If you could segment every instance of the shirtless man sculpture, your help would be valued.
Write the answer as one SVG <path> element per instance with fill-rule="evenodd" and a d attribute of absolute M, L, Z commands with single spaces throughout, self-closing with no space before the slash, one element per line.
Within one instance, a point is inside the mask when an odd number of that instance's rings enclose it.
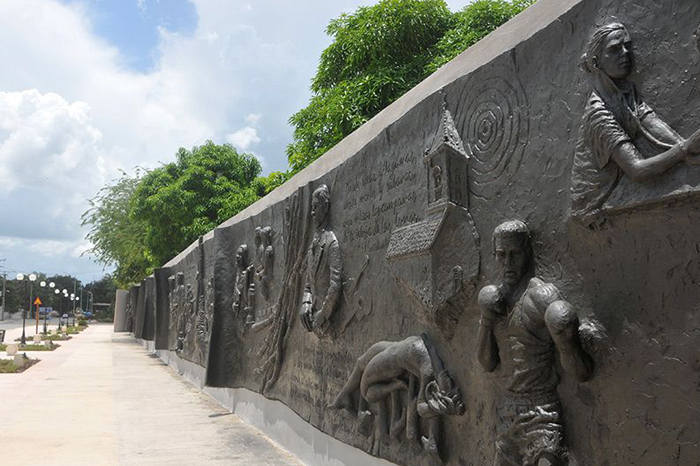
<path fill-rule="evenodd" d="M 589 329 L 589 323 L 581 327 L 576 312 L 570 304 L 564 300 L 555 286 L 530 275 L 531 265 L 530 234 L 526 225 L 518 220 L 502 223 L 493 232 L 493 244 L 495 257 L 502 270 L 502 283 L 481 288 L 478 300 L 482 310 L 478 342 L 478 360 L 487 373 L 499 369 L 507 377 L 508 383 L 506 400 L 499 409 L 499 432 L 496 444 L 495 466 L 563 466 L 568 464 L 568 455 L 564 440 L 562 410 L 556 389 L 559 379 L 556 369 L 555 355 L 558 351 L 563 369 L 581 382 L 588 380 L 593 373 L 593 360 L 581 345 L 579 334 Z"/>

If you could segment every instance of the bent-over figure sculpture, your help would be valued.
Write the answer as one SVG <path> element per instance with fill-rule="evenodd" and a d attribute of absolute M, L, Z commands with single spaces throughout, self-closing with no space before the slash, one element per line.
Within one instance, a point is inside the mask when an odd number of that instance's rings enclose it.
<path fill-rule="evenodd" d="M 481 288 L 478 300 L 482 310 L 478 342 L 478 360 L 487 372 L 494 372 L 498 367 L 508 380 L 506 400 L 499 410 L 499 432 L 496 444 L 495 466 L 562 466 L 568 464 L 568 454 L 564 441 L 562 410 L 556 389 L 559 379 L 556 369 L 555 352 L 559 352 L 561 367 L 582 383 L 590 378 L 594 369 L 593 359 L 582 347 L 580 337 L 594 338 L 598 330 L 590 320 L 582 323 L 573 307 L 565 301 L 555 286 L 529 274 L 531 267 L 530 234 L 526 225 L 518 220 L 501 223 L 493 233 L 494 254 L 502 272 L 502 283 Z"/>
<path fill-rule="evenodd" d="M 379 436 L 396 438 L 404 427 L 408 439 L 417 440 L 420 432 L 419 417 L 429 420 L 429 434 L 420 438 L 423 448 L 430 453 L 440 456 L 440 428 L 439 417 L 443 415 L 463 415 L 465 410 L 461 394 L 427 336 L 423 334 L 397 342 L 379 342 L 374 344 L 358 359 L 350 376 L 340 393 L 330 407 L 336 409 L 344 409 L 358 418 L 360 432 L 367 435 L 374 416 L 367 403 L 377 403 Z M 407 406 L 402 409 L 400 391 L 407 391 Z M 389 407 L 386 402 L 391 398 L 391 421 L 388 420 Z"/>

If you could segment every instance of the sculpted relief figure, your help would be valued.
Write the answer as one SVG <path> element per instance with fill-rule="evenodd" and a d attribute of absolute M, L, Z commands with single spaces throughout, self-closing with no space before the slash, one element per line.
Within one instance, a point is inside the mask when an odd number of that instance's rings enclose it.
<path fill-rule="evenodd" d="M 211 278 L 207 281 L 205 293 L 202 293 L 202 302 L 198 310 L 196 322 L 196 337 L 199 354 L 198 355 L 201 362 L 206 362 L 206 356 L 207 348 L 211 331 L 211 321 L 213 317 L 214 301 L 214 289 L 213 278 Z"/>
<path fill-rule="evenodd" d="M 239 245 L 236 255 L 236 262 L 237 270 L 234 285 L 234 293 L 233 310 L 235 316 L 244 316 L 245 321 L 249 323 L 251 319 L 252 307 L 252 301 L 253 293 L 251 293 L 251 286 L 254 291 L 253 276 L 253 265 L 249 263 L 248 254 L 248 248 L 246 244 Z"/>
<path fill-rule="evenodd" d="M 499 432 L 496 444 L 495 466 L 559 466 L 568 464 L 563 428 L 562 411 L 556 389 L 559 379 L 556 369 L 555 355 L 558 351 L 562 368 L 580 382 L 588 380 L 593 373 L 593 360 L 581 345 L 581 337 L 594 337 L 595 328 L 589 321 L 582 325 L 573 307 L 565 301 L 556 287 L 530 275 L 531 265 L 530 235 L 526 225 L 519 221 L 509 221 L 498 226 L 493 233 L 494 254 L 502 272 L 502 282 L 481 288 L 478 300 L 482 310 L 478 342 L 478 361 L 487 372 L 493 372 L 499 367 L 508 382 L 506 399 L 499 410 Z"/>
<path fill-rule="evenodd" d="M 322 185 L 313 192 L 311 212 L 315 229 L 313 238 L 307 253 L 307 278 L 302 302 L 301 315 L 302 324 L 307 331 L 314 332 L 319 335 L 327 335 L 330 328 L 330 319 L 338 303 L 341 293 L 342 281 L 342 260 L 337 239 L 333 231 L 328 228 L 328 222 L 330 207 L 330 191 L 326 185 Z"/>
<path fill-rule="evenodd" d="M 185 292 L 184 273 L 179 271 L 176 275 L 176 282 L 175 297 L 176 305 L 175 309 L 177 326 L 176 325 L 177 335 L 175 351 L 181 353 L 184 349 L 187 331 L 187 315 L 185 311 Z"/>
<path fill-rule="evenodd" d="M 613 23 L 599 28 L 591 37 L 581 65 L 590 74 L 593 88 L 585 108 L 572 169 L 571 189 L 572 199 L 572 216 L 586 226 L 593 228 L 599 227 L 606 221 L 600 210 L 624 175 L 639 183 L 660 175 L 680 162 L 698 164 L 698 159 L 694 155 L 700 154 L 700 130 L 685 140 L 660 118 L 640 96 L 634 84 L 627 80 L 635 68 L 631 37 L 623 24 Z"/>
<path fill-rule="evenodd" d="M 260 290 L 265 298 L 268 297 L 270 281 L 271 281 L 274 261 L 274 252 L 272 244 L 272 228 L 268 226 L 266 227 L 256 227 L 255 232 L 256 253 L 255 260 L 255 281 L 260 284 Z"/>
<path fill-rule="evenodd" d="M 407 439 L 418 440 L 420 432 L 420 417 L 428 422 L 428 434 L 420 437 L 423 448 L 430 453 L 440 456 L 440 430 L 439 417 L 445 415 L 462 415 L 466 410 L 460 393 L 427 336 L 423 335 L 413 336 L 398 342 L 379 342 L 374 344 L 358 359 L 348 380 L 330 408 L 343 409 L 358 417 L 359 429 L 365 436 L 369 434 L 369 425 L 375 416 L 369 408 L 368 403 L 377 404 L 377 419 L 380 436 L 396 438 L 404 428 Z M 401 391 L 407 391 L 407 406 L 401 407 Z M 391 408 L 386 404 L 391 399 Z M 391 409 L 391 420 L 388 414 Z"/>

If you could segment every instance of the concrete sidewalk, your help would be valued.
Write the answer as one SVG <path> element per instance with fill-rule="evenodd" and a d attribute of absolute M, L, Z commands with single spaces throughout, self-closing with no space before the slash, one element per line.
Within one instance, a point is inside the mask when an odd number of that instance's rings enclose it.
<path fill-rule="evenodd" d="M 32 353 L 43 360 L 23 374 L 0 374 L 0 463 L 4 466 L 33 464 L 38 466 L 179 465 L 301 465 L 295 458 L 271 442 L 259 431 L 247 425 L 188 383 L 126 335 L 112 333 L 112 325 L 94 325 L 53 352 Z"/>

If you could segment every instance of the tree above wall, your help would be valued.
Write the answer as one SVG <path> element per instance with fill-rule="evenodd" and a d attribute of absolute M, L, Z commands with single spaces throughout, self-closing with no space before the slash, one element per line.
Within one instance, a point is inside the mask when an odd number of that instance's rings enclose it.
<path fill-rule="evenodd" d="M 198 238 L 258 199 L 264 190 L 264 185 L 256 179 L 262 169 L 258 160 L 252 155 L 239 153 L 230 144 L 218 145 L 210 141 L 191 150 L 180 148 L 176 155 L 176 161 L 147 172 L 139 170 L 134 178 L 125 174 L 112 184 L 103 188 L 91 202 L 91 209 L 83 215 L 83 224 L 92 227 L 87 237 L 94 246 L 90 252 L 103 264 L 117 265 L 112 279 L 121 287 L 139 282 L 157 266 L 161 266 Z"/>
<path fill-rule="evenodd" d="M 289 121 L 294 128 L 293 141 L 286 147 L 290 169 L 259 178 L 260 164 L 252 155 L 238 153 L 230 144 L 218 145 L 210 141 L 191 150 L 179 148 L 175 161 L 150 171 L 138 170 L 133 177 L 126 174 L 101 190 L 91 202 L 91 208 L 83 216 L 83 224 L 91 227 L 87 237 L 94 246 L 90 252 L 102 263 L 116 266 L 113 276 L 114 282 L 123 287 L 139 282 L 156 267 L 162 265 L 201 236 L 282 184 L 447 62 L 531 4 L 535 0 L 477 0 L 456 13 L 451 13 L 443 0 L 381 0 L 376 5 L 361 7 L 351 14 L 344 14 L 330 22 L 326 31 L 334 40 L 322 53 L 318 69 L 311 83 L 312 96 L 308 106 L 293 114 Z"/>
<path fill-rule="evenodd" d="M 290 122 L 294 128 L 293 142 L 286 148 L 292 174 L 308 165 L 436 70 L 531 4 L 535 0 L 477 0 L 455 14 L 451 13 L 443 0 L 383 0 L 373 6 L 362 7 L 352 14 L 344 14 L 330 22 L 326 32 L 333 38 L 333 43 L 323 51 L 318 69 L 311 83 L 312 97 L 308 106 L 291 116 Z"/>

